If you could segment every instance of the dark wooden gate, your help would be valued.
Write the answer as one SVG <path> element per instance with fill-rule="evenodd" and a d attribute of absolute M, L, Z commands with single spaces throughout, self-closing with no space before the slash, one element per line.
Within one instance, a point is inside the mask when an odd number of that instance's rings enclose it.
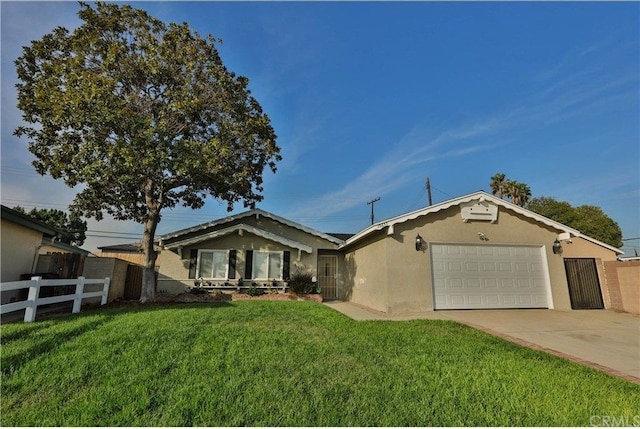
<path fill-rule="evenodd" d="M 604 307 L 599 281 L 595 259 L 589 258 L 568 258 L 564 260 L 567 277 L 572 309 L 603 309 Z"/>
<path fill-rule="evenodd" d="M 133 265 L 129 264 L 127 268 L 127 273 L 125 282 L 124 295 L 124 300 L 139 300 L 141 296 L 142 281 L 143 275 L 143 271 L 144 267 L 137 265 Z"/>

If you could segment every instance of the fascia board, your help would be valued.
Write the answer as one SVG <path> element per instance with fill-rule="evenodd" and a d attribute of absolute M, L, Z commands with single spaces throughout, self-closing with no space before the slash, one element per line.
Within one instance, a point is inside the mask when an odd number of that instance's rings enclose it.
<path fill-rule="evenodd" d="M 4 206 L 2 206 L 1 213 L 1 218 L 30 229 L 50 236 L 54 236 L 61 232 L 47 225 L 43 222 Z"/>

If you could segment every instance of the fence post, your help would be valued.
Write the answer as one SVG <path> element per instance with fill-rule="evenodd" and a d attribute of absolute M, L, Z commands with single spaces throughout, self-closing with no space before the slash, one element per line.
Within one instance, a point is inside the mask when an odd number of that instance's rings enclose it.
<path fill-rule="evenodd" d="M 29 288 L 28 296 L 27 301 L 27 306 L 25 309 L 24 322 L 31 322 L 35 321 L 36 315 L 37 305 L 37 301 L 39 296 L 40 286 L 41 277 L 37 276 L 31 278 L 32 284 Z"/>
<path fill-rule="evenodd" d="M 105 305 L 107 302 L 110 282 L 110 278 L 109 277 L 105 277 L 102 294 L 101 305 Z"/>
<path fill-rule="evenodd" d="M 80 312 L 82 302 L 82 298 L 84 291 L 84 285 L 85 277 L 81 276 L 77 278 L 75 294 L 73 305 L 72 313 L 76 313 Z"/>

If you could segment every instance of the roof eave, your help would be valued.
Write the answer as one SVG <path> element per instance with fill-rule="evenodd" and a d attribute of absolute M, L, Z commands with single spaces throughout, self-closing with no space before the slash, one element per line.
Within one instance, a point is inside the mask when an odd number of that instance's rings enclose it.
<path fill-rule="evenodd" d="M 260 209 L 254 209 L 209 222 L 201 224 L 185 229 L 162 235 L 156 238 L 156 241 L 164 241 L 184 235 L 210 228 L 237 220 L 246 217 L 250 217 L 255 215 L 264 216 L 278 222 L 300 230 L 309 234 L 317 236 L 338 245 L 344 243 L 344 241 L 336 237 L 329 235 L 281 217 Z"/>
<path fill-rule="evenodd" d="M 375 231 L 378 231 L 386 227 L 392 227 L 397 224 L 412 220 L 418 217 L 426 215 L 450 208 L 450 207 L 476 200 L 483 201 L 490 201 L 522 215 L 535 220 L 559 231 L 570 233 L 575 237 L 579 237 L 608 249 L 618 254 L 625 254 L 622 250 L 585 235 L 577 230 L 533 212 L 517 205 L 482 191 L 477 192 L 446 201 L 402 215 L 379 222 L 366 228 L 344 242 L 339 248 L 341 249 L 349 246 Z"/>
<path fill-rule="evenodd" d="M 230 227 L 218 230 L 212 232 L 188 239 L 171 243 L 163 246 L 168 249 L 175 249 L 195 244 L 231 234 L 235 232 L 242 231 L 282 244 L 286 246 L 300 250 L 310 254 L 313 252 L 313 249 L 307 245 L 252 226 L 244 224 L 239 224 Z"/>

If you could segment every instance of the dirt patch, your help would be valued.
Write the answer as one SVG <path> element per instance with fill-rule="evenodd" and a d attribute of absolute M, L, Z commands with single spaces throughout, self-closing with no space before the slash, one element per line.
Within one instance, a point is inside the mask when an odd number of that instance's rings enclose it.
<path fill-rule="evenodd" d="M 157 294 L 155 302 L 143 304 L 139 301 L 134 301 L 116 300 L 102 307 L 103 308 L 116 307 L 132 307 L 132 308 L 151 305 L 164 305 L 176 303 L 223 302 L 250 300 L 285 301 L 300 300 L 322 302 L 322 295 L 318 294 L 299 295 L 292 293 L 267 293 L 257 296 L 253 296 L 243 293 L 210 292 L 201 294 L 181 293 L 176 295 L 164 294 Z"/>

